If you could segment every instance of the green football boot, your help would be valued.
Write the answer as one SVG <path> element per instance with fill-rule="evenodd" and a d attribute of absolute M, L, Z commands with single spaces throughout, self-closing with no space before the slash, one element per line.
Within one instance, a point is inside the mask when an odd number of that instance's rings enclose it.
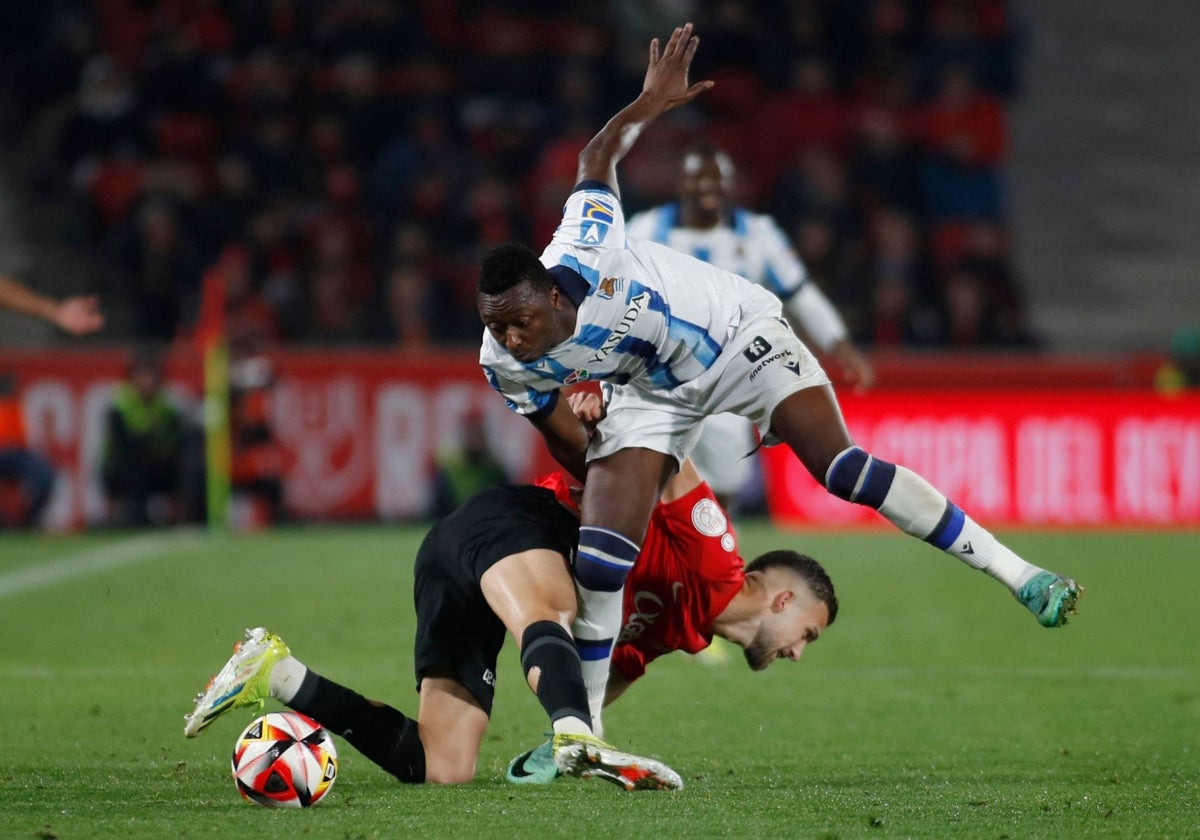
<path fill-rule="evenodd" d="M 1035 615 L 1040 624 L 1046 627 L 1059 627 L 1067 624 L 1068 616 L 1075 613 L 1077 601 L 1083 595 L 1083 588 L 1072 580 L 1047 571 L 1042 571 L 1026 582 L 1017 595 L 1018 600 Z"/>
<path fill-rule="evenodd" d="M 217 675 L 210 680 L 205 690 L 197 695 L 194 710 L 185 716 L 185 737 L 193 738 L 217 718 L 231 709 L 258 705 L 260 709 L 270 694 L 270 673 L 275 663 L 291 654 L 289 648 L 279 636 L 261 627 L 246 630 L 246 639 L 235 644 L 234 653 Z"/>

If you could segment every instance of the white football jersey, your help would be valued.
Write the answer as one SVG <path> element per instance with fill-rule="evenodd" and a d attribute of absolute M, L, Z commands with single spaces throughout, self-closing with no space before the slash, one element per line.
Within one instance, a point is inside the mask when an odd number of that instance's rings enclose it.
<path fill-rule="evenodd" d="M 766 288 L 785 301 L 793 296 L 807 281 L 807 274 L 802 263 L 782 231 L 771 217 L 741 208 L 733 208 L 726 223 L 709 229 L 679 227 L 680 205 L 671 203 L 649 209 L 634 216 L 628 221 L 628 233 L 630 237 L 654 241 L 739 275 Z"/>
<path fill-rule="evenodd" d="M 579 185 L 565 204 L 563 219 L 540 259 L 578 309 L 575 334 L 532 363 L 519 362 L 485 330 L 479 360 L 492 386 L 504 396 L 510 408 L 522 414 L 535 414 L 552 406 L 556 389 L 591 379 L 647 389 L 671 389 L 698 376 L 711 366 L 740 324 L 766 314 L 781 315 L 779 299 L 741 277 L 658 244 L 627 237 L 621 203 L 608 186 L 596 181 Z"/>

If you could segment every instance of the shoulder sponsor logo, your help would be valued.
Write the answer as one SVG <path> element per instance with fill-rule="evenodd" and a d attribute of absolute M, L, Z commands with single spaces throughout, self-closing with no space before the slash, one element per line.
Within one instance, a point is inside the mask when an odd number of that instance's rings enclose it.
<path fill-rule="evenodd" d="M 714 500 L 705 498 L 697 502 L 693 508 L 691 516 L 693 524 L 698 532 L 704 535 L 714 537 L 723 535 L 727 529 L 727 519 L 719 506 Z"/>
<path fill-rule="evenodd" d="M 577 369 L 563 379 L 563 385 L 572 385 L 589 379 L 590 375 L 589 371 L 582 369 Z"/>
<path fill-rule="evenodd" d="M 614 328 L 601 346 L 594 354 L 591 361 L 599 362 L 605 359 L 627 334 L 631 331 L 634 324 L 641 313 L 645 309 L 650 297 L 648 292 L 643 292 L 631 299 L 629 305 L 618 324 Z"/>
<path fill-rule="evenodd" d="M 598 198 L 584 198 L 581 216 L 581 230 L 578 242 L 589 245 L 596 245 L 602 242 L 613 222 L 614 213 L 612 205 Z"/>

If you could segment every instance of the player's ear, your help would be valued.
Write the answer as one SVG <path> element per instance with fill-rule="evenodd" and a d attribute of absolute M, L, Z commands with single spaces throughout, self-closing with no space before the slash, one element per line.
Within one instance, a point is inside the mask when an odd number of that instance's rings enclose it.
<path fill-rule="evenodd" d="M 782 613 L 794 599 L 794 593 L 790 590 L 784 590 L 777 593 L 772 600 L 771 609 L 773 613 Z"/>

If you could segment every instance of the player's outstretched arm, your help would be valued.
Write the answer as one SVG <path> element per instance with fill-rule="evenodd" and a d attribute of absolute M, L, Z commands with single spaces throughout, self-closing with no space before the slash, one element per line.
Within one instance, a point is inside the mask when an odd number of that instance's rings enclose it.
<path fill-rule="evenodd" d="M 96 297 L 70 297 L 60 302 L 37 293 L 11 278 L 0 276 L 0 306 L 22 314 L 43 318 L 69 333 L 80 335 L 100 329 L 105 323 Z"/>
<path fill-rule="evenodd" d="M 675 29 L 660 54 L 658 38 L 652 39 L 649 49 L 649 61 L 642 92 L 633 102 L 617 113 L 580 153 L 577 182 L 600 181 L 608 185 L 619 196 L 616 166 L 633 145 L 644 128 L 661 114 L 687 103 L 715 84 L 709 80 L 688 85 L 688 71 L 699 42 L 690 22 Z"/>
<path fill-rule="evenodd" d="M 589 432 L 583 421 L 575 414 L 568 399 L 559 399 L 549 415 L 531 420 L 545 440 L 547 447 L 552 457 L 578 480 L 584 481 L 586 477 L 586 452 L 589 440 Z"/>

